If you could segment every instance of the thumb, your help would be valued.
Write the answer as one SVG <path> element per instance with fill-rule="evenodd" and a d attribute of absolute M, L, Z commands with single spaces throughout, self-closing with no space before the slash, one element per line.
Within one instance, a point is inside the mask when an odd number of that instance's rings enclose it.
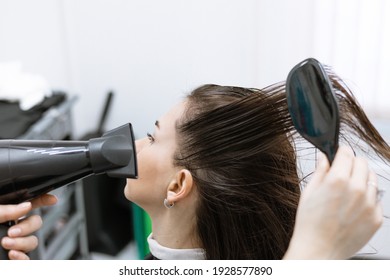
<path fill-rule="evenodd" d="M 8 221 L 16 220 L 25 215 L 29 212 L 32 208 L 31 202 L 24 202 L 17 205 L 0 205 L 0 223 L 2 223 Z"/>
<path fill-rule="evenodd" d="M 320 152 L 317 164 L 316 169 L 313 173 L 311 180 L 309 184 L 310 185 L 318 186 L 320 184 L 330 168 L 328 160 L 324 154 Z"/>

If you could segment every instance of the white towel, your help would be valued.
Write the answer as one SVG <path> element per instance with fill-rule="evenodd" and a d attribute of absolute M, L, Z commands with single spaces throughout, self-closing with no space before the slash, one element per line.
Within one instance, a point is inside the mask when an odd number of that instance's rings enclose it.
<path fill-rule="evenodd" d="M 36 74 L 26 73 L 22 71 L 22 64 L 19 62 L 9 62 L 5 63 L 0 63 L 0 99 L 10 101 L 19 101 L 21 110 L 27 110 L 43 101 L 45 97 L 51 95 L 51 89 L 46 79 L 41 76 Z"/>

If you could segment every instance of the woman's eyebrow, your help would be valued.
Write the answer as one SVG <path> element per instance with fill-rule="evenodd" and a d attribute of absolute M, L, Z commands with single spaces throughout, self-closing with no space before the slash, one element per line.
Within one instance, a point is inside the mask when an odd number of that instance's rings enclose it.
<path fill-rule="evenodd" d="M 155 122 L 155 126 L 158 128 L 160 128 L 159 121 L 157 119 Z"/>

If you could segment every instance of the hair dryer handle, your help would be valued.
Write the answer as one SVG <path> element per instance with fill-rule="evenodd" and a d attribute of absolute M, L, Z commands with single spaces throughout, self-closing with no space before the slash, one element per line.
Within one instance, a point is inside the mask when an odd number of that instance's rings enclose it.
<path fill-rule="evenodd" d="M 0 241 L 1 241 L 3 237 L 7 236 L 8 229 L 15 223 L 11 221 L 10 222 L 0 223 Z M 8 260 L 8 250 L 6 250 L 0 243 L 0 260 Z"/>

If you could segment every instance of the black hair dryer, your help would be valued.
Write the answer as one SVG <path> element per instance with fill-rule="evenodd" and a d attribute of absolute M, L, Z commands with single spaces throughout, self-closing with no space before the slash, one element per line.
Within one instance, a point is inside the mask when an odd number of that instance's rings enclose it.
<path fill-rule="evenodd" d="M 129 178 L 138 178 L 137 170 L 136 153 L 132 128 L 130 123 L 105 133 L 101 138 L 92 138 L 88 141 L 12 140 L 0 140 L 0 204 L 14 204 L 29 200 L 60 187 L 90 175 L 104 173 L 112 177 Z M 0 239 L 4 236 L 8 228 L 13 222 L 0 223 Z M 7 253 L 0 245 L 0 259 L 7 259 Z"/>
<path fill-rule="evenodd" d="M 95 174 L 105 173 L 109 176 L 127 178 L 137 178 L 137 171 L 136 154 L 132 127 L 130 123 L 105 133 L 102 137 L 90 139 L 89 141 L 56 141 L 46 140 L 42 141 L 36 140 L 0 140 L 0 204 L 11 204 L 23 202 L 90 175 Z"/>

